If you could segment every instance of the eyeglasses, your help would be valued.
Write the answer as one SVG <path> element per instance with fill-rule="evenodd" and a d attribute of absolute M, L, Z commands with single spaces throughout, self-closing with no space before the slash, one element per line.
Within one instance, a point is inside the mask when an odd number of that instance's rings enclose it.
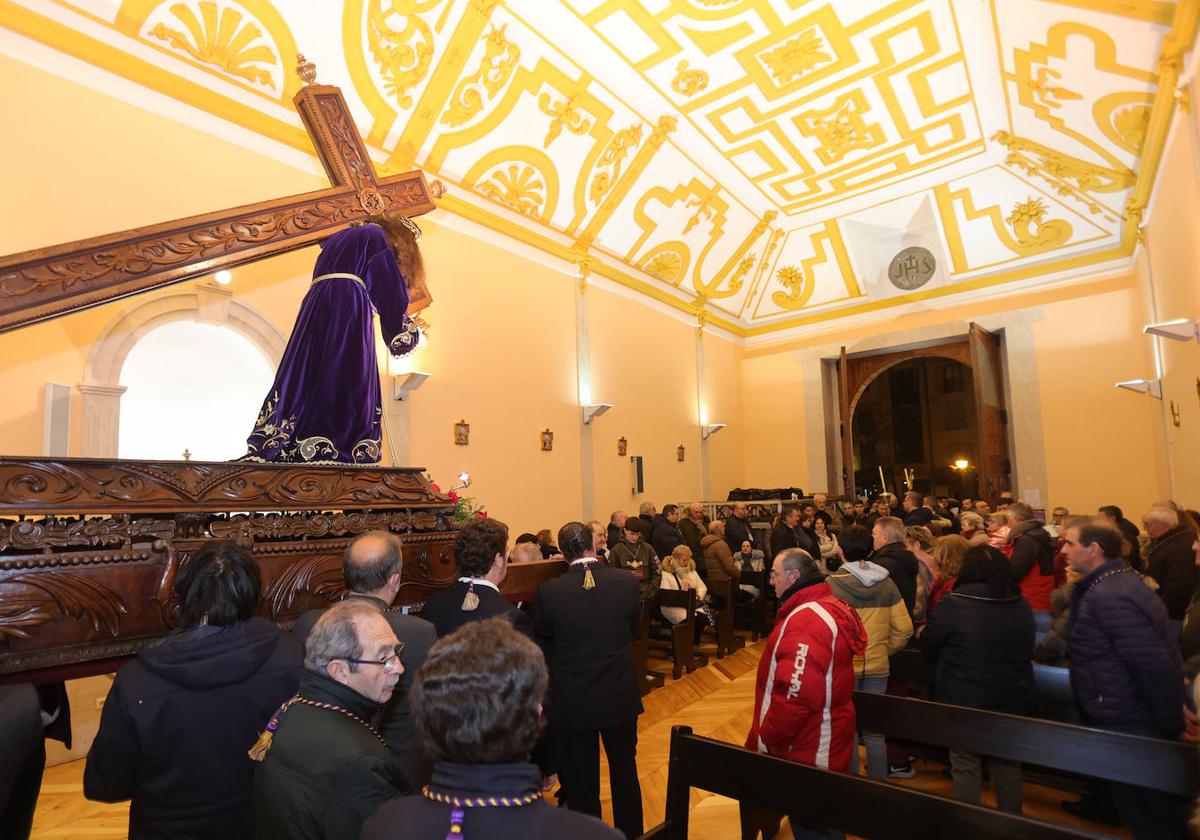
<path fill-rule="evenodd" d="M 360 665 L 378 665 L 382 666 L 386 669 L 399 667 L 400 662 L 400 658 L 405 648 L 405 643 L 400 642 L 395 645 L 392 654 L 381 660 L 368 660 L 348 657 L 344 658 L 347 662 Z"/>

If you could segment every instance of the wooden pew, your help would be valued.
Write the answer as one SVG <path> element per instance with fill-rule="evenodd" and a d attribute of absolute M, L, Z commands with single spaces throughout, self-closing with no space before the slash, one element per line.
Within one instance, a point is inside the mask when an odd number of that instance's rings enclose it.
<path fill-rule="evenodd" d="M 716 620 L 716 625 L 713 629 L 715 637 L 717 659 L 744 646 L 744 639 L 735 635 L 734 616 L 734 592 L 737 586 L 730 580 L 708 581 L 708 591 L 710 602 L 710 608 Z M 723 604 L 719 607 L 714 605 Z"/>
<path fill-rule="evenodd" d="M 1123 734 L 1075 725 L 913 699 L 855 691 L 854 698 L 860 728 L 894 738 L 947 748 L 954 747 L 987 756 L 992 756 L 1110 781 L 1139 785 L 1174 794 L 1194 796 L 1197 788 L 1196 749 L 1191 744 Z"/>
<path fill-rule="evenodd" d="M 672 728 L 665 821 L 642 836 L 644 840 L 684 840 L 688 835 L 690 789 L 696 788 L 737 800 L 745 805 L 782 812 L 795 811 L 810 817 L 812 825 L 822 825 L 862 837 L 911 838 L 915 840 L 1017 838 L 1024 840 L 1067 840 L 1071 838 L 1101 838 L 1106 836 L 946 799 L 896 785 L 820 769 L 753 752 L 715 740 L 694 735 L 689 727 Z"/>
<path fill-rule="evenodd" d="M 679 679 L 684 669 L 689 673 L 707 664 L 707 657 L 695 653 L 696 594 L 694 590 L 681 590 L 659 589 L 654 604 L 656 609 L 663 606 L 686 609 L 686 616 L 683 622 L 669 626 L 669 648 L 673 662 L 673 679 Z"/>
<path fill-rule="evenodd" d="M 644 696 L 652 690 L 665 684 L 665 676 L 659 672 L 648 670 L 648 656 L 650 644 L 650 620 L 651 612 L 655 607 L 653 602 L 641 601 L 640 636 L 632 645 L 634 658 L 635 676 L 639 686 L 640 694 Z"/>

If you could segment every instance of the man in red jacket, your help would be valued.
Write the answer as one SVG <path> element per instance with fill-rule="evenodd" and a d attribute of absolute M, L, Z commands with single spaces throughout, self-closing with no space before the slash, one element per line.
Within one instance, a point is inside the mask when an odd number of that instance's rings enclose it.
<path fill-rule="evenodd" d="M 781 607 L 758 668 L 753 722 L 745 744 L 748 749 L 839 772 L 848 771 L 856 745 L 856 717 L 852 698 L 855 680 L 852 657 L 864 654 L 868 636 L 855 610 L 832 594 L 811 554 L 801 549 L 788 549 L 776 555 L 770 573 Z M 803 826 L 801 809 L 788 813 L 796 838 L 830 836 L 828 832 Z"/>

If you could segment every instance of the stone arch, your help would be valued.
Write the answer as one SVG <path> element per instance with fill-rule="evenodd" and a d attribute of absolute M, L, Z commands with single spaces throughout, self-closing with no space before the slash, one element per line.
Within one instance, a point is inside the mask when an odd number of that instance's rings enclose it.
<path fill-rule="evenodd" d="M 170 322 L 184 320 L 226 326 L 246 337 L 277 367 L 288 340 L 272 322 L 252 308 L 234 299 L 231 291 L 214 285 L 201 284 L 187 290 L 175 291 L 139 302 L 125 309 L 107 325 L 93 345 L 86 362 L 83 379 L 78 386 L 82 399 L 82 454 L 87 457 L 113 458 L 117 456 L 121 396 L 126 390 L 120 383 L 121 370 L 130 351 L 148 332 Z"/>

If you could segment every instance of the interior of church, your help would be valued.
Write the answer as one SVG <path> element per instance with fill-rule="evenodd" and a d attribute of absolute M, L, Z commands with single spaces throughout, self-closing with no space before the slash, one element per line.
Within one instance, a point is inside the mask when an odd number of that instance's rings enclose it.
<path fill-rule="evenodd" d="M 1114 504 L 1140 526 L 1142 512 L 1173 499 L 1183 511 L 1200 507 L 1200 0 L 10 0 L 0 5 L 0 599 L 22 597 L 38 558 L 105 544 L 92 537 L 32 542 L 19 525 L 54 517 L 185 516 L 158 500 L 121 509 L 117 481 L 86 504 L 55 499 L 24 476 L 87 472 L 90 461 L 136 482 L 177 483 L 181 496 L 247 455 L 247 441 L 316 283 L 313 271 L 326 238 L 385 209 L 412 216 L 431 302 L 412 308 L 421 340 L 403 357 L 376 326 L 379 452 L 368 466 L 403 477 L 395 498 L 260 505 L 232 492 L 203 515 L 427 512 L 429 588 L 396 603 L 417 602 L 458 577 L 448 553 L 453 526 L 477 514 L 508 524 L 510 545 L 521 534 L 657 507 L 703 503 L 705 522 L 730 517 L 733 498 L 767 500 L 770 517 L 820 492 L 849 514 L 856 498 L 987 499 L 993 509 L 1009 494 L 1049 524 L 1054 509 L 1085 515 Z M 105 645 L 196 546 L 197 532 L 146 533 L 123 544 L 141 568 L 112 586 L 112 620 L 62 604 L 44 646 L 24 614 L 0 608 L 0 682 L 67 679 L 74 744 L 51 743 L 32 837 L 125 837 L 130 806 L 85 801 L 80 779 L 116 665 L 171 625 L 165 601 L 121 648 Z M 679 648 L 652 642 L 644 668 L 667 676 L 644 697 L 637 762 L 648 831 L 668 810 L 672 725 L 741 747 L 754 720 L 755 675 L 772 627 L 728 609 L 732 641 L 698 633 L 703 666 L 678 673 Z M 691 837 L 733 837 L 740 831 L 736 797 L 691 792 Z M 1062 814 L 1055 782 L 1026 777 L 1025 815 L 1079 829 L 1138 836 Z M 317 582 L 286 602 L 267 573 L 272 619 L 330 602 Z M 923 753 L 912 789 L 951 799 L 951 781 Z M 500 591 L 527 602 L 543 580 L 532 572 Z M 604 819 L 614 820 L 607 773 L 600 774 Z"/>

